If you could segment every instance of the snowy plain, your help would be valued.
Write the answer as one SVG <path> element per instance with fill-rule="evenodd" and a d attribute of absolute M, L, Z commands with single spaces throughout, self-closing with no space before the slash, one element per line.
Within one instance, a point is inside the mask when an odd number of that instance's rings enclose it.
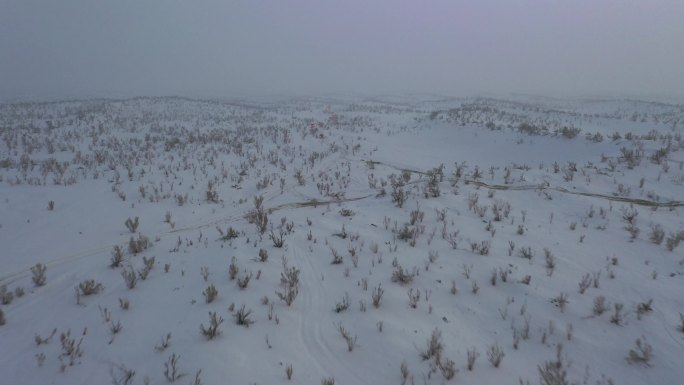
<path fill-rule="evenodd" d="M 241 100 L 195 100 L 179 98 L 146 98 L 0 105 L 0 311 L 0 384 L 289 384 L 494 384 L 680 384 L 684 382 L 684 200 L 684 105 L 630 100 L 595 100 L 451 98 L 413 97 L 409 98 Z M 212 339 L 202 331 L 214 313 L 223 320 Z M 247 325 L 236 323 L 242 306 L 249 313 Z M 86 295 L 88 279 L 102 286 Z M 127 271 L 137 278 L 134 287 L 123 277 Z M 175 354 L 177 374 L 166 370 Z M 45 283 L 40 282 L 37 265 L 45 268 Z M 561 382 L 544 382 L 552 371 Z M 497 347 L 503 354 L 500 364 L 494 365 Z"/>

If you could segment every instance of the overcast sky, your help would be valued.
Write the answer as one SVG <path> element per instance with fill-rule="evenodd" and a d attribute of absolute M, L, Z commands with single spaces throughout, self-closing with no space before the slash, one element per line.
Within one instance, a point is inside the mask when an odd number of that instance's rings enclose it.
<path fill-rule="evenodd" d="M 684 0 L 336 0 L 260 0 L 225 1 L 182 0 L 0 0 L 0 100 L 135 96 L 148 95 L 223 96 L 409 93 L 437 93 L 446 95 L 527 93 L 549 95 L 684 96 Z"/>

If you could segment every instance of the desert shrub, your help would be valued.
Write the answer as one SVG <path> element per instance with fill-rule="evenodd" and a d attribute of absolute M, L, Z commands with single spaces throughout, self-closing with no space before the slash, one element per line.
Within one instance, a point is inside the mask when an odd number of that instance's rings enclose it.
<path fill-rule="evenodd" d="M 0 285 L 0 302 L 4 305 L 12 304 L 10 303 L 14 300 L 14 295 L 12 291 L 8 290 L 6 285 L 2 285 L 1 287 Z"/>
<path fill-rule="evenodd" d="M 122 277 L 123 278 L 127 288 L 130 289 L 136 288 L 135 287 L 137 283 L 137 278 L 136 272 L 132 269 L 134 268 L 128 267 L 130 268 L 124 268 L 121 273 Z"/>
<path fill-rule="evenodd" d="M 580 128 L 570 127 L 565 126 L 560 129 L 557 129 L 555 133 L 567 139 L 572 139 L 576 137 L 581 131 L 581 129 Z"/>
<path fill-rule="evenodd" d="M 556 360 L 549 361 L 545 361 L 544 364 L 537 367 L 539 373 L 541 385 L 570 385 L 570 382 L 566 379 L 567 373 L 567 367 L 568 365 L 563 358 L 562 353 L 562 344 L 557 344 Z"/>
<path fill-rule="evenodd" d="M 35 286 L 38 287 L 45 285 L 46 281 L 46 272 L 47 268 L 45 264 L 40 263 L 36 263 L 30 270 L 32 274 L 32 280 Z"/>
<path fill-rule="evenodd" d="M 613 310 L 613 314 L 611 315 L 610 322 L 616 325 L 622 325 L 624 318 L 623 313 L 622 315 L 622 310 L 624 306 L 622 303 L 615 303 L 614 306 Z"/>
<path fill-rule="evenodd" d="M 243 274 L 245 275 L 239 276 L 237 278 L 237 286 L 242 290 L 246 289 L 252 277 L 252 273 L 248 273 Z M 258 280 L 258 275 L 257 278 Z"/>
<path fill-rule="evenodd" d="M 276 295 L 290 307 L 298 295 L 299 281 L 299 270 L 294 267 L 289 267 L 285 258 L 283 258 L 283 272 L 281 272 L 281 283 L 284 287 L 284 290 L 281 292 L 276 292 Z"/>
<path fill-rule="evenodd" d="M 251 316 L 252 311 L 250 310 L 246 310 L 245 305 L 243 304 L 240 309 L 239 309 L 232 315 L 235 319 L 237 325 L 240 325 L 245 327 L 249 327 L 254 322 Z"/>
<path fill-rule="evenodd" d="M 401 186 L 397 185 L 393 186 L 393 190 L 391 194 L 392 202 L 396 204 L 397 207 L 402 208 L 407 198 L 407 194 Z"/>
<path fill-rule="evenodd" d="M 534 253 L 531 248 L 532 247 L 526 246 L 528 247 L 521 247 L 518 252 L 518 253 L 521 258 L 524 258 L 530 260 L 534 257 Z"/>
<path fill-rule="evenodd" d="M 665 233 L 661 225 L 657 224 L 652 224 L 651 227 L 651 232 L 649 236 L 650 241 L 655 244 L 660 245 L 664 239 L 665 235 Z"/>
<path fill-rule="evenodd" d="M 443 361 L 441 361 L 437 363 L 437 365 L 444 378 L 448 381 L 452 379 L 458 371 L 459 370 L 455 368 L 455 363 L 452 359 L 447 358 Z"/>
<path fill-rule="evenodd" d="M 343 262 L 343 258 L 336 249 L 330 247 L 333 258 L 331 262 L 331 264 L 335 265 L 344 263 Z"/>
<path fill-rule="evenodd" d="M 132 385 L 133 383 L 134 377 L 136 373 L 134 370 L 130 369 L 123 365 L 118 365 L 111 368 L 109 373 L 113 384 L 116 385 Z M 116 372 L 114 371 L 116 367 Z"/>
<path fill-rule="evenodd" d="M 334 308 L 335 313 L 340 313 L 345 311 L 349 308 L 350 304 L 350 298 L 348 294 L 349 293 L 345 293 L 341 300 L 337 302 Z"/>
<path fill-rule="evenodd" d="M 136 232 L 139 225 L 139 219 L 137 216 L 133 219 L 129 218 L 125 221 L 125 225 L 129 232 L 134 233 Z"/>
<path fill-rule="evenodd" d="M 341 216 L 346 217 L 350 217 L 354 215 L 355 214 L 353 210 L 346 208 L 342 208 L 339 212 Z"/>
<path fill-rule="evenodd" d="M 266 211 L 263 207 L 263 196 L 254 196 L 254 208 L 247 213 L 246 218 L 249 223 L 255 225 L 260 234 L 264 234 L 267 228 L 268 222 L 268 215 Z"/>
<path fill-rule="evenodd" d="M 488 347 L 487 354 L 488 361 L 496 368 L 499 367 L 505 355 L 502 349 L 497 343 Z"/>
<path fill-rule="evenodd" d="M 229 266 L 229 278 L 232 280 L 234 280 L 237 276 L 239 272 L 239 270 L 236 263 L 237 261 L 236 257 L 233 256 L 231 260 L 231 264 Z"/>
<path fill-rule="evenodd" d="M 437 358 L 441 357 L 442 352 L 444 347 L 442 341 L 442 334 L 440 329 L 436 328 L 432 331 L 431 336 L 427 341 L 426 349 L 421 352 L 420 355 L 423 360 L 428 360 L 433 358 L 437 359 Z"/>
<path fill-rule="evenodd" d="M 600 295 L 595 298 L 593 302 L 593 307 L 592 311 L 595 316 L 599 316 L 603 314 L 604 312 L 608 310 L 608 306 L 606 302 L 605 296 Z"/>
<path fill-rule="evenodd" d="M 375 308 L 379 308 L 383 294 L 384 294 L 384 289 L 381 288 L 381 284 L 378 284 L 377 288 L 373 289 L 372 296 L 372 301 L 373 305 Z"/>
<path fill-rule="evenodd" d="M 637 304 L 637 318 L 641 320 L 641 316 L 650 312 L 654 309 L 652 307 L 653 299 L 649 299 L 649 300 L 645 302 L 641 302 Z"/>
<path fill-rule="evenodd" d="M 120 298 L 118 299 L 120 307 L 123 310 L 128 310 L 130 307 L 130 302 L 128 299 L 124 298 Z"/>
<path fill-rule="evenodd" d="M 223 321 L 223 317 L 218 316 L 216 312 L 209 312 L 209 324 L 206 328 L 202 323 L 200 326 L 200 330 L 202 335 L 206 337 L 210 340 L 221 334 L 219 328 Z"/>
<path fill-rule="evenodd" d="M 178 366 L 178 362 L 180 355 L 173 353 L 169 358 L 164 364 L 165 369 L 164 371 L 164 375 L 168 382 L 173 382 L 182 377 L 186 375 L 180 372 Z"/>
<path fill-rule="evenodd" d="M 285 233 L 283 230 L 279 230 L 279 231 L 278 235 L 275 234 L 273 230 L 271 230 L 270 235 L 271 236 L 269 236 L 273 243 L 276 248 L 281 248 L 285 245 L 285 241 L 284 237 Z"/>
<path fill-rule="evenodd" d="M 216 299 L 218 295 L 218 291 L 217 290 L 213 284 L 210 284 L 202 293 L 205 298 L 205 302 L 207 303 L 211 303 Z"/>
<path fill-rule="evenodd" d="M 258 261 L 261 262 L 266 262 L 268 259 L 268 254 L 267 250 L 263 249 L 260 249 L 258 255 Z"/>
<path fill-rule="evenodd" d="M 2 309 L 0 309 L 0 326 L 2 326 L 6 324 L 6 319 L 4 313 Z"/>
<path fill-rule="evenodd" d="M 172 333 L 167 333 L 167 334 L 163 336 L 160 343 L 156 345 L 155 346 L 155 350 L 162 352 L 170 346 L 171 334 Z"/>
<path fill-rule="evenodd" d="M 579 293 L 582 294 L 590 287 L 592 282 L 591 275 L 587 272 L 582 278 L 578 284 L 579 288 Z"/>
<path fill-rule="evenodd" d="M 113 248 L 110 259 L 110 267 L 113 268 L 120 267 L 123 261 L 123 256 L 124 254 L 122 248 L 118 245 L 117 245 L 113 247 Z"/>
<path fill-rule="evenodd" d="M 475 347 L 473 347 L 467 350 L 467 370 L 472 371 L 474 367 L 477 357 L 479 357 L 479 353 L 477 351 Z"/>
<path fill-rule="evenodd" d="M 225 233 L 219 228 L 217 227 L 218 232 L 219 230 L 220 236 L 220 240 L 225 241 L 229 241 L 233 239 L 238 238 L 238 233 L 232 226 L 227 229 Z"/>
<path fill-rule="evenodd" d="M 410 373 L 407 366 L 406 362 L 402 362 L 400 366 L 400 371 L 402 380 L 401 385 L 406 385 L 409 378 Z"/>
<path fill-rule="evenodd" d="M 547 271 L 547 275 L 550 276 L 552 275 L 555 268 L 555 258 L 551 251 L 547 248 L 544 248 L 545 260 L 545 266 Z"/>
<path fill-rule="evenodd" d="M 129 253 L 136 255 L 148 249 L 151 245 L 149 238 L 140 234 L 137 238 L 131 237 L 129 241 Z"/>
<path fill-rule="evenodd" d="M 561 292 L 558 296 L 551 299 L 551 302 L 560 308 L 561 312 L 564 312 L 566 306 L 568 302 L 567 295 L 566 293 Z"/>
<path fill-rule="evenodd" d="M 338 330 L 345 341 L 347 345 L 349 353 L 353 351 L 357 344 L 357 336 L 355 335 L 352 337 L 351 333 L 344 328 L 341 323 L 336 324 Z"/>
<path fill-rule="evenodd" d="M 415 292 L 413 288 L 410 288 L 407 293 L 409 300 L 409 306 L 414 309 L 416 308 L 421 296 L 421 294 L 420 290 L 415 290 Z"/>
<path fill-rule="evenodd" d="M 97 294 L 104 289 L 103 284 L 99 283 L 92 279 L 91 279 L 80 282 L 78 288 L 80 295 L 87 296 Z"/>
<path fill-rule="evenodd" d="M 414 273 L 410 273 L 401 266 L 402 265 L 397 264 L 392 274 L 391 278 L 392 282 L 396 282 L 403 285 L 411 283 L 414 277 Z"/>
<path fill-rule="evenodd" d="M 641 338 L 637 338 L 635 342 L 635 348 L 628 351 L 627 361 L 631 364 L 641 364 L 648 367 L 650 363 L 653 356 L 653 349 L 651 345 L 647 343 L 645 337 L 642 336 Z"/>
<path fill-rule="evenodd" d="M 78 363 L 80 363 L 80 359 L 83 355 L 83 351 L 81 348 L 83 337 L 80 338 L 77 343 L 76 339 L 71 337 L 70 330 L 65 333 L 61 333 L 60 338 L 61 347 L 62 351 L 59 357 L 61 364 L 61 370 L 64 371 L 67 366 L 73 366 Z"/>

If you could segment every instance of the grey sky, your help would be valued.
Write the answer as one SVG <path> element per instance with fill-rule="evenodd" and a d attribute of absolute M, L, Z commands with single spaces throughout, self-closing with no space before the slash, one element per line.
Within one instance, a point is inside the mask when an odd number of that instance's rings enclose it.
<path fill-rule="evenodd" d="M 159 95 L 217 96 L 350 93 L 369 94 L 413 92 L 431 92 L 451 95 L 516 92 L 555 95 L 684 95 L 684 1 L 680 0 L 413 0 L 244 0 L 240 1 L 178 0 L 0 0 L 0 100 L 73 97 Z"/>

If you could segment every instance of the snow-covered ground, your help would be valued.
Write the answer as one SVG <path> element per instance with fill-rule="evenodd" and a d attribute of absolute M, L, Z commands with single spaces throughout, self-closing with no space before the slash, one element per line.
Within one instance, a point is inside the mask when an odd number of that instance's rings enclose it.
<path fill-rule="evenodd" d="M 0 319 L 0 384 L 188 384 L 288 384 L 287 367 L 292 367 L 291 383 L 381 384 L 547 384 L 679 384 L 684 376 L 684 151 L 684 105 L 625 100 L 491 99 L 473 98 L 451 99 L 415 96 L 365 99 L 196 100 L 165 98 L 0 105 Z M 212 313 L 223 320 L 214 339 L 204 335 Z M 243 306 L 252 324 L 237 325 L 238 312 Z M 148 240 L 148 247 L 135 253 L 131 240 Z M 38 265 L 45 269 L 45 284 L 36 285 Z M 124 272 L 137 276 L 135 287 L 128 289 Z M 497 368 L 491 355 L 499 347 L 504 355 Z M 86 280 L 103 286 L 86 296 Z M 554 373 L 568 382 L 542 382 Z M 175 356 L 177 374 L 164 370 Z M 207 304 L 209 286 L 217 290 L 217 297 Z M 121 266 L 109 266 L 120 249 Z M 468 355 L 476 357 L 471 371 L 467 366 Z"/>

